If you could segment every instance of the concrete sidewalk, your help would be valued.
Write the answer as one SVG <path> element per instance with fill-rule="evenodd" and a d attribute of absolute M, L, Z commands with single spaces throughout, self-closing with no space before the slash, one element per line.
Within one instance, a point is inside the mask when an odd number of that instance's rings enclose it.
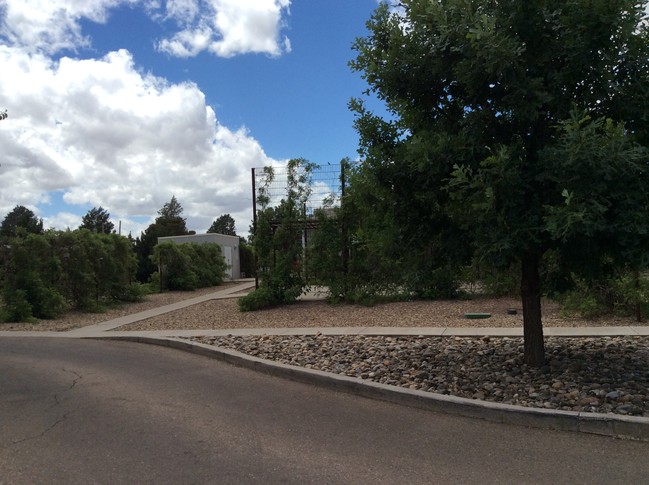
<path fill-rule="evenodd" d="M 312 335 L 321 334 L 325 335 L 396 336 L 480 337 L 484 336 L 503 337 L 523 337 L 523 328 L 512 328 L 489 327 L 479 328 L 449 327 L 315 327 L 308 328 L 261 328 L 202 330 L 198 329 L 188 330 L 128 331 L 113 331 L 103 336 L 121 337 L 135 334 L 150 337 L 185 337 L 204 336 L 287 335 Z M 557 327 L 544 329 L 544 336 L 577 337 L 618 336 L 649 336 L 649 327 L 626 327 L 591 327 L 587 328 Z"/>
<path fill-rule="evenodd" d="M 167 313 L 175 311 L 210 300 L 232 298 L 234 294 L 254 288 L 255 284 L 254 280 L 243 280 L 241 284 L 219 291 L 156 308 L 128 315 L 96 324 L 80 328 L 75 329 L 65 332 L 68 336 L 81 337 L 92 334 L 108 331 L 129 324 Z"/>
<path fill-rule="evenodd" d="M 95 324 L 60 332 L 52 331 L 0 331 L 0 337 L 7 336 L 58 337 L 77 338 L 100 337 L 103 333 L 122 326 L 181 309 L 210 300 L 229 298 L 234 298 L 237 293 L 246 291 L 254 288 L 255 283 L 254 279 L 245 279 L 243 280 L 237 280 L 239 284 L 226 289 L 170 304 L 140 312 L 109 320 Z"/>

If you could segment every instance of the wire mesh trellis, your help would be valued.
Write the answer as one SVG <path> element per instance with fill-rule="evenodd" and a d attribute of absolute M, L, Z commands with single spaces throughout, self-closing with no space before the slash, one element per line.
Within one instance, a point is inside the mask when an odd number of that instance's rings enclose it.
<path fill-rule="evenodd" d="M 302 245 L 305 249 L 308 244 L 309 233 L 317 228 L 318 222 L 316 215 L 319 211 L 332 211 L 340 207 L 345 191 L 347 161 L 343 160 L 339 165 L 312 166 L 306 167 L 302 165 L 295 166 L 252 168 L 253 215 L 253 232 L 257 232 L 257 222 L 260 211 L 280 206 L 289 196 L 289 192 L 293 191 L 294 197 L 296 191 L 306 195 L 301 199 L 299 220 L 293 220 L 291 224 L 298 224 L 302 235 Z M 273 233 L 277 227 L 284 223 L 279 220 L 272 220 L 271 225 Z M 303 260 L 303 270 L 306 277 L 306 260 Z M 295 180 L 299 180 L 298 184 L 300 188 L 296 189 Z M 258 276 L 256 276 L 256 287 L 259 283 Z M 255 267 L 258 260 L 255 256 Z"/>
<path fill-rule="evenodd" d="M 311 218 L 317 210 L 340 206 L 341 197 L 344 192 L 344 181 L 341 177 L 341 170 L 342 164 L 334 165 L 317 166 L 307 173 L 303 167 L 297 167 L 296 176 L 306 175 L 307 179 L 306 183 L 309 187 L 309 195 L 303 207 L 305 217 Z M 259 205 L 259 201 L 263 199 L 263 208 L 272 207 L 276 207 L 286 198 L 289 187 L 289 167 L 264 167 L 252 169 L 253 198 L 255 211 L 262 209 Z"/>

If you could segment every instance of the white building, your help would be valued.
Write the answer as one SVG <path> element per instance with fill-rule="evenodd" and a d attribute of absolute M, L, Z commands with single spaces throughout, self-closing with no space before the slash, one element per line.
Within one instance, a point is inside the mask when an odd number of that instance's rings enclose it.
<path fill-rule="evenodd" d="M 226 277 L 230 279 L 240 279 L 239 237 L 212 233 L 200 234 L 179 236 L 159 237 L 157 243 L 170 242 L 177 244 L 187 243 L 202 244 L 214 243 L 218 244 L 221 248 L 222 253 L 227 265 L 226 273 Z"/>

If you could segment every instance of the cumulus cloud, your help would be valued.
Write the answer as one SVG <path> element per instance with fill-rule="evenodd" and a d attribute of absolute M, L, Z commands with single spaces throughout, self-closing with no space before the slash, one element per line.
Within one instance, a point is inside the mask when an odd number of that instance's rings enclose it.
<path fill-rule="evenodd" d="M 28 206 L 51 203 L 52 194 L 58 192 L 68 204 L 80 206 L 102 206 L 110 212 L 113 220 L 123 220 L 123 233 L 131 232 L 136 236 L 155 217 L 158 210 L 175 195 L 184 208 L 190 230 L 205 231 L 214 218 L 223 213 L 232 213 L 241 232 L 246 232 L 251 217 L 250 168 L 279 163 L 268 158 L 259 144 L 244 128 L 232 130 L 220 124 L 200 89 L 191 82 L 175 84 L 137 70 L 130 52 L 123 50 L 109 53 L 100 59 L 76 59 L 64 57 L 56 62 L 42 54 L 0 45 L 0 63 L 3 67 L 3 75 L 0 79 L 0 106 L 9 109 L 10 118 L 0 126 L 1 166 L 0 214 L 6 214 L 17 204 Z M 62 213 L 45 220 L 46 225 L 61 228 L 77 226 L 71 213 Z"/>
<path fill-rule="evenodd" d="M 196 19 L 200 12 L 200 7 L 199 0 L 168 0 L 166 3 L 166 16 L 171 19 L 175 20 L 178 24 L 183 26 L 191 24 Z"/>
<path fill-rule="evenodd" d="M 52 53 L 65 49 L 73 49 L 88 46 L 91 40 L 82 34 L 79 21 L 83 18 L 99 23 L 105 22 L 110 9 L 123 4 L 135 5 L 149 2 L 138 2 L 138 0 L 87 0 L 81 1 L 59 0 L 1 0 L 0 6 L 3 13 L 1 25 L 2 34 L 10 44 L 44 52 Z"/>
<path fill-rule="evenodd" d="M 74 51 L 92 45 L 92 40 L 83 34 L 80 21 L 84 19 L 97 23 L 106 23 L 112 9 L 123 6 L 142 8 L 155 20 L 170 20 L 179 30 L 158 42 L 158 48 L 162 51 L 177 57 L 192 57 L 205 50 L 222 58 L 249 53 L 264 53 L 275 57 L 290 51 L 290 39 L 280 34 L 285 24 L 283 19 L 289 12 L 290 0 L 168 0 L 162 3 L 157 0 L 0 0 L 0 33 L 9 45 L 20 46 L 31 51 L 52 54 L 66 49 Z"/>
<path fill-rule="evenodd" d="M 290 0 L 176 0 L 167 5 L 168 18 L 175 20 L 184 28 L 170 37 L 159 41 L 158 48 L 162 51 L 178 57 L 188 57 L 195 56 L 201 52 L 207 51 L 221 57 L 229 57 L 244 53 L 263 53 L 273 56 L 278 56 L 285 52 L 290 52 L 290 39 L 280 34 L 284 25 L 283 16 L 289 12 Z"/>
<path fill-rule="evenodd" d="M 251 216 L 250 167 L 282 164 L 268 158 L 259 144 L 244 127 L 234 130 L 220 124 L 199 87 L 191 82 L 173 83 L 140 70 L 128 50 L 109 52 L 102 57 L 88 59 L 58 56 L 92 46 L 92 40 L 82 30 L 82 19 L 102 24 L 110 20 L 111 11 L 119 7 L 142 8 L 152 20 L 178 29 L 171 37 L 160 42 L 160 49 L 177 56 L 193 56 L 204 50 L 223 57 L 247 53 L 263 53 L 273 56 L 290 51 L 290 41 L 281 35 L 285 16 L 289 14 L 290 0 L 29 0 L 0 0 L 0 109 L 9 109 L 10 119 L 0 124 L 0 218 L 18 204 L 36 208 L 62 201 L 70 205 L 69 210 L 45 218 L 46 227 L 75 228 L 80 222 L 80 215 L 73 215 L 74 207 L 106 207 L 114 221 L 122 220 L 123 232 L 137 234 L 149 224 L 163 204 L 175 195 L 184 207 L 189 229 L 204 231 L 220 214 L 229 213 L 235 218 L 239 232 L 246 233 Z"/>

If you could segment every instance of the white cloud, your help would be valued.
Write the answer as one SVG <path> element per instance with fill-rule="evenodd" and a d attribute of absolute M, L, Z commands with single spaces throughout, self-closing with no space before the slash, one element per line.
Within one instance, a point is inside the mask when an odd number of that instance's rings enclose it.
<path fill-rule="evenodd" d="M 215 217 L 228 212 L 235 218 L 239 232 L 246 233 L 251 216 L 250 168 L 280 163 L 268 158 L 259 144 L 244 128 L 234 131 L 220 124 L 199 88 L 193 83 L 172 84 L 161 78 L 138 72 L 128 51 L 122 50 L 110 53 L 100 59 L 83 60 L 64 58 L 56 62 L 43 55 L 0 45 L 0 64 L 4 68 L 0 80 L 0 107 L 9 109 L 10 118 L 0 124 L 0 145 L 2 149 L 0 172 L 0 214 L 6 214 L 17 204 L 28 206 L 49 203 L 52 192 L 60 191 L 66 203 L 78 206 L 102 206 L 109 211 L 114 222 L 122 220 L 124 235 L 130 231 L 136 236 L 155 217 L 158 210 L 175 195 L 183 206 L 189 229 L 205 232 Z M 46 224 L 62 229 L 79 225 L 70 213 L 62 213 L 45 220 Z"/>
<path fill-rule="evenodd" d="M 75 214 L 68 212 L 63 211 L 59 213 L 52 217 L 47 217 L 43 218 L 43 222 L 44 228 L 50 228 L 55 227 L 64 230 L 69 229 L 73 230 L 77 228 L 81 223 L 81 217 Z"/>
<path fill-rule="evenodd" d="M 200 0 L 176 0 L 166 7 L 168 16 L 178 21 L 184 28 L 172 36 L 159 42 L 158 46 L 160 50 L 175 56 L 184 57 L 194 56 L 205 50 L 221 57 L 231 57 L 238 54 L 251 53 L 263 53 L 273 56 L 278 56 L 285 52 L 290 52 L 290 40 L 280 35 L 283 25 L 283 14 L 289 14 L 290 0 Z"/>
<path fill-rule="evenodd" d="M 99 23 L 106 23 L 112 9 L 122 6 L 143 8 L 154 20 L 166 19 L 174 22 L 179 30 L 168 38 L 160 40 L 157 47 L 162 51 L 178 57 L 193 57 L 204 50 L 225 58 L 247 53 L 264 53 L 275 57 L 290 51 L 290 40 L 281 34 L 284 24 L 283 16 L 289 14 L 290 0 L 167 0 L 163 5 L 157 0 L 0 0 L 0 34 L 8 45 L 19 46 L 34 52 L 52 54 L 67 49 L 74 51 L 84 47 L 91 47 L 93 41 L 82 33 L 80 21 L 84 19 Z"/>
<path fill-rule="evenodd" d="M 123 4 L 135 5 L 144 4 L 136 0 L 0 0 L 0 4 L 3 14 L 0 27 L 9 44 L 20 46 L 36 51 L 52 53 L 65 49 L 74 49 L 90 45 L 90 40 L 82 34 L 79 21 L 83 18 L 99 23 L 105 23 L 110 9 Z"/>
<path fill-rule="evenodd" d="M 33 207 L 58 203 L 58 196 L 73 207 L 104 206 L 115 222 L 122 220 L 124 233 L 139 234 L 155 216 L 158 209 L 175 194 L 184 207 L 189 228 L 203 232 L 220 214 L 229 213 L 235 218 L 239 232 L 246 233 L 251 216 L 250 167 L 282 163 L 268 158 L 257 141 L 244 128 L 234 131 L 220 124 L 200 89 L 194 83 L 173 83 L 138 70 L 128 50 L 112 51 L 100 59 L 52 58 L 57 52 L 92 47 L 92 40 L 82 31 L 81 20 L 106 23 L 113 9 L 125 6 L 144 9 L 153 21 L 173 22 L 180 31 L 161 43 L 170 54 L 188 56 L 206 51 L 225 57 L 251 52 L 275 55 L 290 51 L 290 40 L 281 34 L 284 16 L 289 14 L 290 0 L 73 0 L 0 0 L 0 109 L 9 109 L 10 120 L 0 123 L 0 218 L 18 204 Z M 78 226 L 81 217 L 72 208 L 44 219 L 47 227 L 64 228 Z"/>
<path fill-rule="evenodd" d="M 200 12 L 200 7 L 199 0 L 167 0 L 166 5 L 166 14 L 167 18 L 173 19 L 180 25 L 184 25 L 191 24 Z"/>

